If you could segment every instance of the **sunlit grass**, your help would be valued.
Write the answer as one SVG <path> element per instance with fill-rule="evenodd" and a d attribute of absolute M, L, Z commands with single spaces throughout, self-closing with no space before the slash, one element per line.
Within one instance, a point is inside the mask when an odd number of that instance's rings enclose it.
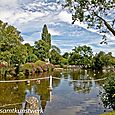
<path fill-rule="evenodd" d="M 111 111 L 113 112 L 109 112 L 101 114 L 99 115 L 115 115 L 115 111 Z"/>

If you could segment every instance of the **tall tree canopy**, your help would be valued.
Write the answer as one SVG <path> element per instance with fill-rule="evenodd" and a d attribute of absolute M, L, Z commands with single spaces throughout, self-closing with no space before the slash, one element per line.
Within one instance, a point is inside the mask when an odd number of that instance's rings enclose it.
<path fill-rule="evenodd" d="M 35 47 L 34 51 L 35 55 L 37 55 L 38 58 L 44 61 L 45 61 L 45 59 L 49 58 L 49 52 L 50 46 L 43 40 L 38 40 L 40 41 L 36 41 L 34 47 Z"/>
<path fill-rule="evenodd" d="M 0 21 L 0 60 L 7 62 L 10 66 L 11 62 L 12 64 L 14 60 L 18 60 L 18 61 L 15 61 L 17 62 L 19 61 L 21 63 L 20 61 L 21 61 L 23 56 L 21 54 L 25 52 L 23 52 L 24 50 L 24 48 L 22 44 L 21 43 L 23 40 L 21 36 L 19 31 L 14 27 L 7 24 L 8 23 L 2 23 L 4 22 Z M 21 50 L 22 48 L 23 50 Z M 15 55 L 15 59 L 14 58 Z"/>
<path fill-rule="evenodd" d="M 86 67 L 90 67 L 92 62 L 91 62 L 93 54 L 92 50 L 89 46 L 83 45 L 85 46 L 79 46 L 74 48 L 73 50 L 74 51 L 70 53 L 69 62 L 70 64 L 74 64 L 77 65 L 75 64 L 83 66 L 85 68 Z"/>
<path fill-rule="evenodd" d="M 76 20 L 82 22 L 87 22 L 89 28 L 90 27 L 91 27 L 101 30 L 100 32 L 111 32 L 115 37 L 115 19 L 114 15 L 112 18 L 112 13 L 114 13 L 115 9 L 114 10 L 115 6 L 115 0 L 65 0 L 67 1 L 65 7 L 69 7 L 70 10 L 72 14 L 72 20 L 73 20 L 72 24 L 74 24 Z M 111 13 L 111 18 L 110 16 Z"/>
<path fill-rule="evenodd" d="M 52 34 L 48 33 L 48 29 L 46 24 L 45 24 L 42 31 L 42 40 L 44 40 L 47 44 L 48 42 L 48 44 L 51 48 L 51 35 Z"/>
<path fill-rule="evenodd" d="M 21 44 L 21 43 L 23 40 L 21 36 L 19 31 L 14 27 L 7 24 L 8 23 L 2 23 L 4 22 L 0 21 L 0 51 L 4 51 L 9 50 L 15 46 Z"/>

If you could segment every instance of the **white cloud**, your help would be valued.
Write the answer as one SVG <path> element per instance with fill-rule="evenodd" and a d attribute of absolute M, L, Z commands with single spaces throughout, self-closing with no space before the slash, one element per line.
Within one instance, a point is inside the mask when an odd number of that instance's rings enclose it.
<path fill-rule="evenodd" d="M 13 5 L 19 3 L 19 1 L 17 0 L 0 0 L 0 5 Z"/>
<path fill-rule="evenodd" d="M 49 33 L 52 35 L 61 35 L 61 33 L 60 32 L 55 30 L 56 29 L 48 28 Z"/>
<path fill-rule="evenodd" d="M 67 13 L 67 11 L 63 11 L 58 15 L 60 20 L 71 24 L 72 22 L 72 18 L 71 14 Z"/>
<path fill-rule="evenodd" d="M 87 44 L 91 46 L 95 52 L 99 51 L 100 50 L 107 51 L 105 52 L 111 51 L 115 52 L 115 48 L 114 46 L 115 42 L 114 37 L 108 36 L 109 45 L 110 46 L 106 47 L 102 45 L 96 45 L 101 41 L 101 37 L 99 35 L 95 34 L 91 34 L 91 32 L 96 32 L 96 30 L 90 29 L 88 29 L 90 32 L 88 32 L 85 30 L 83 30 L 83 28 L 87 29 L 87 27 L 87 26 L 80 22 L 76 21 L 74 25 L 70 24 L 72 23 L 72 18 L 71 14 L 64 10 L 61 11 L 61 5 L 53 4 L 54 3 L 48 4 L 44 4 L 46 3 L 39 2 L 39 0 L 0 0 L 0 20 L 2 20 L 9 23 L 10 24 L 15 26 L 22 32 L 25 44 L 27 42 L 33 45 L 34 41 L 39 39 L 40 37 L 40 33 L 44 24 L 47 24 L 49 28 L 48 29 L 52 36 L 52 43 L 56 45 L 61 48 L 62 52 L 69 51 L 75 46 Z M 84 27 L 79 29 L 78 26 L 82 27 Z M 55 39 L 53 38 L 54 36 L 55 38 Z"/>

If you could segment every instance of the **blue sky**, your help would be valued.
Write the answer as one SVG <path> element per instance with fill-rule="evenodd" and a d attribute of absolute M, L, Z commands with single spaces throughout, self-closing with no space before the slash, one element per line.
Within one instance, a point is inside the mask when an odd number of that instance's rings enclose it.
<path fill-rule="evenodd" d="M 44 24 L 47 24 L 48 26 L 49 32 L 51 33 L 52 37 L 52 43 L 60 48 L 61 48 L 62 53 L 68 51 L 72 51 L 70 50 L 76 46 L 83 45 L 87 45 L 91 47 L 95 53 L 100 51 L 101 50 L 107 52 L 112 52 L 114 56 L 115 54 L 115 38 L 112 36 L 108 36 L 108 45 L 100 45 L 101 40 L 102 36 L 95 30 L 91 29 L 87 30 L 87 26 L 82 23 L 76 22 L 75 25 L 73 25 L 71 24 L 72 20 L 71 18 L 71 14 L 68 13 L 66 9 L 62 10 L 62 8 L 61 4 L 59 4 L 52 2 L 47 3 L 41 2 L 45 0 L 0 0 L 0 20 L 1 20 L 17 27 L 19 31 L 20 30 L 23 37 L 25 41 L 24 40 L 25 43 L 28 42 L 31 44 L 35 43 L 33 42 L 40 39 L 41 34 L 41 30 Z"/>

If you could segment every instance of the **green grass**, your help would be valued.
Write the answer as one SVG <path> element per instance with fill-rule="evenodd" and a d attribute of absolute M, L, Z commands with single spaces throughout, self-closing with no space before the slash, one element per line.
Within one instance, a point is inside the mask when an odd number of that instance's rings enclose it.
<path fill-rule="evenodd" d="M 111 111 L 113 112 L 109 112 L 101 114 L 99 115 L 115 115 L 115 111 Z"/>

